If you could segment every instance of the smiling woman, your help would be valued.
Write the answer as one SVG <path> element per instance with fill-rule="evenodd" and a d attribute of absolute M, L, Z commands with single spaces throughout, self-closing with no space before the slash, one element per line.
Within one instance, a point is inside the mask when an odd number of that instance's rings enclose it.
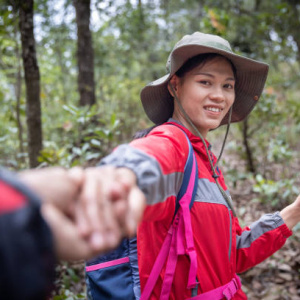
<path fill-rule="evenodd" d="M 184 110 L 203 137 L 206 137 L 209 130 L 217 128 L 233 104 L 235 97 L 234 84 L 235 86 L 234 69 L 231 63 L 225 58 L 219 55 L 207 56 L 200 55 L 196 57 L 200 63 L 194 65 L 194 69 L 187 71 L 181 69 L 172 76 L 170 82 Z M 174 107 L 173 118 L 181 123 L 192 132 L 194 131 L 190 124 L 186 120 L 176 101 Z M 168 85 L 170 94 L 175 95 Z"/>
<path fill-rule="evenodd" d="M 266 259 L 281 247 L 292 233 L 290 229 L 300 220 L 300 198 L 291 206 L 279 213 L 265 215 L 249 227 L 241 229 L 221 171 L 217 165 L 218 161 L 211 151 L 211 147 L 206 139 L 209 131 L 223 125 L 243 120 L 247 117 L 257 102 L 262 92 L 268 72 L 268 65 L 235 54 L 227 41 L 218 36 L 197 32 L 191 35 L 184 36 L 174 47 L 167 62 L 168 74 L 144 87 L 141 93 L 141 100 L 146 114 L 156 125 L 142 138 L 137 139 L 129 144 L 120 146 L 111 154 L 102 160 L 101 164 L 122 167 L 124 176 L 134 176 L 137 185 L 147 198 L 147 205 L 143 213 L 142 221 L 138 227 L 136 239 L 123 242 L 115 252 L 88 262 L 87 272 L 90 295 L 95 299 L 193 299 L 197 300 L 212 299 L 248 299 L 241 288 L 240 278 L 235 274 L 244 271 Z"/>

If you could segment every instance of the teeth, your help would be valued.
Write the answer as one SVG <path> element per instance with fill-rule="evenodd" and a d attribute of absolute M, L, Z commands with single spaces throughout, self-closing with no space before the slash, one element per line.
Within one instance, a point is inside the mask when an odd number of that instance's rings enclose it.
<path fill-rule="evenodd" d="M 212 107 L 206 107 L 205 109 L 209 111 L 216 112 L 221 112 L 222 110 L 223 109 Z"/>

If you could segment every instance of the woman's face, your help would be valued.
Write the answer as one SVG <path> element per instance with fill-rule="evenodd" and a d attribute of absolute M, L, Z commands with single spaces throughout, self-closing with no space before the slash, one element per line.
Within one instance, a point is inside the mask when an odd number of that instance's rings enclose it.
<path fill-rule="evenodd" d="M 210 60 L 188 72 L 180 79 L 176 74 L 172 77 L 170 82 L 174 89 L 181 104 L 193 123 L 205 138 L 209 130 L 217 128 L 235 100 L 235 81 L 233 69 L 229 61 L 222 57 L 217 57 Z M 175 100 L 174 101 L 174 112 L 173 117 L 182 123 L 193 132 L 191 127 L 182 114 Z"/>

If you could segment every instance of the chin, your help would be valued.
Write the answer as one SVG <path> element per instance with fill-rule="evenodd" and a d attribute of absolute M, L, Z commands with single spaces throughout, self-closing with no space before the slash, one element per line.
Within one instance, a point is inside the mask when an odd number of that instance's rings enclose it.
<path fill-rule="evenodd" d="M 218 128 L 220 124 L 219 122 L 218 124 L 216 124 L 212 126 L 211 127 L 209 130 L 213 130 Z"/>
<path fill-rule="evenodd" d="M 205 122 L 193 122 L 193 119 L 192 121 L 193 123 L 201 133 L 204 132 L 208 132 L 218 128 L 221 122 L 221 121 L 214 120 L 210 120 L 210 121 L 203 123 Z"/>
<path fill-rule="evenodd" d="M 208 131 L 210 131 L 218 128 L 220 124 L 220 122 L 215 122 L 213 123 L 207 124 L 206 128 L 207 128 Z"/>

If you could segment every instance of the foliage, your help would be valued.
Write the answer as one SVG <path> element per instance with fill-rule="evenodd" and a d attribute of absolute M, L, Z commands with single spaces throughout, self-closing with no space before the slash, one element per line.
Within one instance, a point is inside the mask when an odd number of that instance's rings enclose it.
<path fill-rule="evenodd" d="M 55 283 L 56 287 L 59 287 L 57 291 L 54 291 L 51 299 L 56 300 L 69 300 L 86 299 L 85 287 L 82 287 L 82 282 L 81 282 L 83 274 L 82 275 L 84 267 L 83 264 L 72 264 L 65 262 L 61 262 L 56 268 L 56 272 L 58 275 Z"/>
<path fill-rule="evenodd" d="M 230 185 L 233 189 L 235 189 L 239 183 L 248 179 L 252 177 L 251 176 L 249 173 L 238 170 L 235 168 L 229 168 L 226 172 L 226 180 Z"/>
<path fill-rule="evenodd" d="M 260 174 L 255 176 L 256 183 L 253 188 L 254 192 L 258 193 L 257 198 L 253 199 L 269 206 L 273 209 L 281 209 L 292 202 L 300 192 L 300 190 L 296 187 L 296 183 L 294 179 L 283 179 L 278 181 L 268 180 L 264 178 Z"/>
<path fill-rule="evenodd" d="M 92 7 L 94 18 L 92 25 L 95 56 L 95 75 L 96 85 L 98 126 L 104 129 L 104 124 L 113 114 L 119 120 L 122 128 L 114 140 L 108 140 L 107 146 L 104 138 L 98 139 L 106 149 L 98 152 L 99 158 L 117 143 L 128 140 L 136 130 L 150 125 L 143 114 L 138 95 L 142 86 L 148 82 L 165 74 L 164 63 L 174 41 L 184 34 L 196 30 L 221 34 L 232 42 L 235 50 L 254 58 L 262 58 L 270 63 L 274 70 L 270 74 L 264 96 L 261 100 L 249 119 L 252 147 L 257 165 L 262 166 L 261 162 L 276 160 L 273 147 L 297 147 L 296 137 L 299 132 L 299 125 L 294 121 L 300 118 L 298 83 L 299 67 L 297 60 L 298 51 L 293 29 L 297 21 L 293 14 L 291 3 L 279 0 L 259 2 L 250 0 L 238 1 L 226 1 L 208 0 L 200 2 L 172 0 L 159 2 L 147 1 L 134 3 L 130 1 L 94 1 Z M 41 73 L 42 89 L 41 94 L 43 109 L 44 150 L 41 157 L 41 162 L 61 164 L 65 165 L 82 162 L 93 154 L 98 146 L 92 146 L 93 151 L 88 150 L 92 142 L 80 140 L 79 134 L 88 135 L 93 123 L 83 125 L 61 107 L 77 107 L 78 99 L 76 80 L 76 38 L 75 13 L 71 1 L 35 0 L 36 14 L 36 34 L 38 57 Z M 4 5 L 1 11 L 1 28 L 2 61 L 7 61 L 10 66 L 17 66 L 13 50 L 16 46 L 13 22 L 13 8 L 8 5 L 6 11 Z M 5 161 L 11 160 L 15 167 L 24 167 L 13 149 L 17 149 L 16 117 L 12 117 L 10 126 L 5 126 L 6 135 L 3 131 L 2 138 L 7 144 L 2 143 L 1 150 Z M 2 86 L 7 89 L 0 97 L 7 104 L 3 109 L 13 111 L 14 94 L 11 93 L 13 82 L 1 69 Z M 24 126 L 25 109 L 24 104 L 24 96 L 22 92 L 22 121 Z M 266 176 L 265 170 L 258 170 Z M 7 136 L 13 137 L 7 142 Z M 244 156 L 241 148 L 240 155 Z M 9 69 L 16 73 L 16 69 Z"/>
<path fill-rule="evenodd" d="M 62 114 L 64 115 L 63 123 L 57 127 L 51 128 L 51 138 L 49 141 L 45 141 L 45 146 L 41 153 L 39 160 L 44 165 L 61 165 L 67 167 L 78 165 L 83 165 L 87 164 L 91 161 L 96 161 L 106 154 L 111 150 L 112 145 L 117 143 L 116 140 L 120 134 L 119 127 L 120 121 L 116 119 L 116 115 L 112 114 L 108 120 L 108 118 L 102 119 L 99 118 L 100 114 L 99 109 L 96 105 L 89 107 L 76 107 L 73 105 L 63 105 L 62 109 L 67 113 Z"/>
<path fill-rule="evenodd" d="M 41 92 L 44 147 L 39 160 L 42 165 L 61 165 L 66 167 L 95 164 L 118 144 L 129 141 L 134 132 L 151 125 L 144 114 L 139 98 L 140 89 L 149 82 L 165 74 L 165 63 L 175 41 L 184 35 L 197 30 L 209 33 L 216 33 L 228 39 L 236 52 L 267 62 L 270 66 L 268 80 L 262 97 L 248 119 L 248 137 L 256 168 L 256 175 L 249 174 L 244 167 L 247 158 L 243 144 L 242 125 L 232 125 L 226 152 L 241 158 L 233 167 L 230 160 L 224 162 L 226 177 L 234 189 L 248 181 L 253 182 L 257 200 L 264 205 L 278 208 L 290 202 L 298 191 L 299 184 L 300 114 L 300 64 L 299 18 L 300 5 L 297 1 L 269 0 L 265 1 L 249 0 L 206 0 L 200 1 L 190 0 L 98 1 L 92 1 L 92 23 L 96 93 L 96 104 L 89 108 L 78 108 L 75 12 L 71 0 L 35 0 L 35 33 L 41 78 Z M 26 125 L 25 88 L 22 80 L 19 110 L 21 115 L 21 124 L 24 128 L 22 143 L 16 114 L 17 100 L 17 80 L 20 69 L 20 38 L 17 28 L 18 20 L 10 0 L 0 2 L 0 80 L 1 84 L 0 97 L 0 163 L 14 169 L 28 168 L 27 154 L 20 152 L 20 143 L 26 148 Z M 80 291 L 73 293 L 71 282 L 76 280 L 71 267 L 64 266 L 56 299 L 77 299 L 84 295 Z M 212 135 L 217 140 L 223 140 L 223 131 L 218 130 Z M 23 80 L 22 69 L 20 74 Z"/>

